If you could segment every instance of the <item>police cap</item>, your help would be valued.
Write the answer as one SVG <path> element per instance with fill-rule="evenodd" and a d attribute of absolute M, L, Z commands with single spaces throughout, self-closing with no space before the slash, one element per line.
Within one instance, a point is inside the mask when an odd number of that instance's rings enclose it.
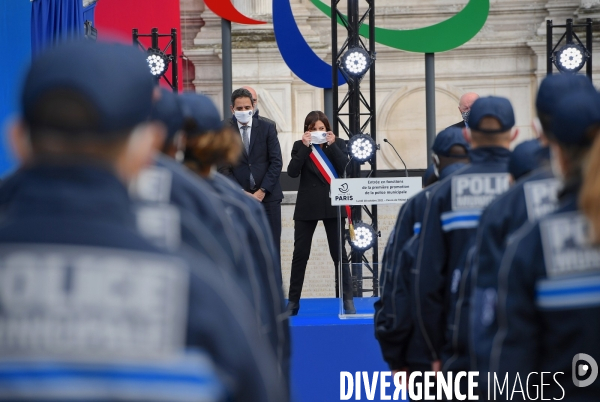
<path fill-rule="evenodd" d="M 462 128 L 452 126 L 445 129 L 439 133 L 436 137 L 432 147 L 432 152 L 437 155 L 444 156 L 449 156 L 451 148 L 456 145 L 462 146 L 468 151 L 470 147 L 469 144 L 464 137 L 463 134 Z"/>
<path fill-rule="evenodd" d="M 553 132 L 556 139 L 559 143 L 567 145 L 585 146 L 590 144 L 594 138 L 589 136 L 589 129 L 596 125 L 600 125 L 600 95 L 595 91 L 581 91 L 578 93 L 572 93 L 559 100 L 554 114 L 553 125 Z"/>
<path fill-rule="evenodd" d="M 167 127 L 167 138 L 170 139 L 174 137 L 176 133 L 182 129 L 184 124 L 184 117 L 178 96 L 171 91 L 161 87 L 160 91 L 161 97 L 155 104 L 152 111 L 151 119 L 162 122 Z"/>
<path fill-rule="evenodd" d="M 180 95 L 180 99 L 184 117 L 186 121 L 186 128 L 189 135 L 201 135 L 208 132 L 220 130 L 223 126 L 218 109 L 210 99 L 205 95 L 194 93 L 185 93 Z"/>
<path fill-rule="evenodd" d="M 132 46 L 85 41 L 77 41 L 59 45 L 44 52 L 33 61 L 26 77 L 21 99 L 21 108 L 26 123 L 33 127 L 46 128 L 76 132 L 84 131 L 105 136 L 109 133 L 129 134 L 128 130 L 149 118 L 152 106 L 152 96 L 154 88 L 154 81 L 148 70 L 148 66 L 143 53 Z M 68 121 L 76 112 L 57 106 L 49 112 L 48 107 L 42 108 L 41 105 L 52 105 L 54 100 L 72 99 L 71 105 L 81 105 L 83 111 L 78 121 Z"/>
<path fill-rule="evenodd" d="M 476 131 L 487 134 L 493 134 L 505 132 L 511 129 L 515 124 L 514 112 L 511 104 L 509 100 L 502 97 L 490 96 L 480 98 L 475 101 L 471 108 L 469 120 L 469 128 Z M 495 130 L 483 129 L 479 127 L 480 124 L 484 117 L 492 117 L 498 120 L 501 126 L 500 128 Z"/>
<path fill-rule="evenodd" d="M 581 91 L 595 91 L 592 81 L 584 75 L 566 74 L 554 74 L 546 77 L 540 85 L 536 100 L 536 107 L 538 114 L 553 115 L 556 105 L 560 99 L 571 93 L 577 93 Z"/>
<path fill-rule="evenodd" d="M 525 141 L 516 146 L 511 155 L 509 160 L 508 171 L 513 177 L 516 180 L 539 167 L 539 153 L 542 148 L 540 142 L 536 139 Z"/>

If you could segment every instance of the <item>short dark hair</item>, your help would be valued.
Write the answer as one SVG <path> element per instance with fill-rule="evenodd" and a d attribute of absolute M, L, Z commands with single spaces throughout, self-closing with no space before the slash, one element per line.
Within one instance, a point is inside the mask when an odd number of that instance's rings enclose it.
<path fill-rule="evenodd" d="M 99 132 L 100 115 L 97 109 L 83 94 L 67 89 L 55 89 L 48 92 L 40 97 L 32 107 L 24 121 L 28 128 L 30 142 L 34 153 L 38 155 L 51 154 L 76 155 L 81 154 L 92 154 L 110 159 L 114 157 L 119 148 L 123 146 L 131 133 L 131 129 L 120 130 L 111 132 Z"/>
<path fill-rule="evenodd" d="M 39 97 L 25 118 L 26 122 L 32 130 L 52 129 L 65 132 L 65 134 L 72 133 L 73 137 L 77 132 L 83 132 L 96 131 L 99 126 L 100 116 L 97 110 L 83 94 L 67 89 L 60 88 L 49 91 Z"/>
<path fill-rule="evenodd" d="M 304 128 L 304 132 L 308 131 L 317 121 L 323 122 L 325 126 L 327 131 L 331 131 L 330 123 L 327 117 L 323 112 L 319 111 L 312 111 L 305 117 Z"/>
<path fill-rule="evenodd" d="M 231 96 L 231 103 L 232 107 L 235 103 L 236 99 L 245 97 L 249 98 L 252 104 L 254 103 L 252 95 L 248 90 L 243 88 L 239 88 L 239 89 L 234 90 Z"/>

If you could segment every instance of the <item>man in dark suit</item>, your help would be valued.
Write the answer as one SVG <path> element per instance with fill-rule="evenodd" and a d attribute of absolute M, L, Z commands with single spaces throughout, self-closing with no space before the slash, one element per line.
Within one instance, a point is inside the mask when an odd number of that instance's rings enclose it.
<path fill-rule="evenodd" d="M 474 102 L 479 98 L 478 94 L 472 92 L 468 92 L 461 96 L 458 107 L 460 114 L 461 112 L 462 119 L 461 121 L 450 126 L 451 127 L 456 127 L 463 128 L 468 127 L 468 121 L 471 107 Z"/>
<path fill-rule="evenodd" d="M 231 100 L 231 108 L 234 115 L 228 122 L 234 130 L 240 133 L 242 141 L 244 145 L 242 154 L 237 166 L 227 165 L 219 167 L 219 172 L 229 177 L 235 181 L 250 195 L 262 203 L 268 218 L 274 242 L 279 256 L 280 256 L 281 222 L 281 202 L 283 194 L 279 180 L 282 168 L 282 156 L 275 125 L 261 118 L 254 117 L 253 98 L 251 93 L 247 89 L 241 88 L 233 92 Z"/>

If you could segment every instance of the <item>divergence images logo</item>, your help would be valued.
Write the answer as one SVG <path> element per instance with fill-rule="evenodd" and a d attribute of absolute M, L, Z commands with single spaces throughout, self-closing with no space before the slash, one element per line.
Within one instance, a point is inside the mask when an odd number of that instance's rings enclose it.
<path fill-rule="evenodd" d="M 588 387 L 597 379 L 598 375 L 598 365 L 594 358 L 587 354 L 581 353 L 575 355 L 572 361 L 572 378 L 575 386 L 580 387 Z M 589 375 L 588 379 L 582 380 L 578 379 L 583 378 Z"/>
<path fill-rule="evenodd" d="M 342 186 L 339 187 L 339 191 L 342 193 L 347 193 L 349 190 L 348 184 L 347 183 L 343 183 Z"/>

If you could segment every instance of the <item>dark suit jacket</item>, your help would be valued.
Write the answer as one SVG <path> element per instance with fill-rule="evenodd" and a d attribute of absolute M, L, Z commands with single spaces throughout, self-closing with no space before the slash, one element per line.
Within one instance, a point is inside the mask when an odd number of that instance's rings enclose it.
<path fill-rule="evenodd" d="M 310 157 L 312 149 L 305 146 L 300 139 L 294 143 L 291 155 L 292 157 L 287 170 L 288 175 L 293 178 L 300 176 L 300 182 L 293 220 L 319 220 L 337 217 L 337 207 L 331 206 L 330 191 L 330 186 L 324 178 Z M 339 177 L 344 177 L 344 169 L 348 162 L 348 156 L 346 144 L 344 140 L 337 138 L 335 142 L 330 146 L 325 145 L 323 149 L 325 154 L 333 165 L 337 172 Z M 342 208 L 342 217 L 346 217 L 345 208 Z"/>
<path fill-rule="evenodd" d="M 236 166 L 228 165 L 224 165 L 219 167 L 218 171 L 236 181 L 244 190 L 248 191 L 255 190 L 250 188 L 250 173 L 251 171 L 256 183 L 256 188 L 263 188 L 267 191 L 263 202 L 275 201 L 283 199 L 283 194 L 279 180 L 282 169 L 282 159 L 281 150 L 275 126 L 260 118 L 253 118 L 250 137 L 249 155 L 244 149 Z M 239 133 L 239 129 L 236 119 L 232 118 L 227 122 L 235 131 Z"/>
<path fill-rule="evenodd" d="M 450 126 L 448 127 L 455 127 L 462 128 L 466 127 L 466 125 L 464 121 L 465 120 L 461 120 L 461 121 Z"/>
<path fill-rule="evenodd" d="M 276 122 L 271 119 L 267 117 L 260 115 L 259 111 L 256 111 L 253 117 L 254 118 L 258 118 L 272 124 L 276 127 Z"/>

